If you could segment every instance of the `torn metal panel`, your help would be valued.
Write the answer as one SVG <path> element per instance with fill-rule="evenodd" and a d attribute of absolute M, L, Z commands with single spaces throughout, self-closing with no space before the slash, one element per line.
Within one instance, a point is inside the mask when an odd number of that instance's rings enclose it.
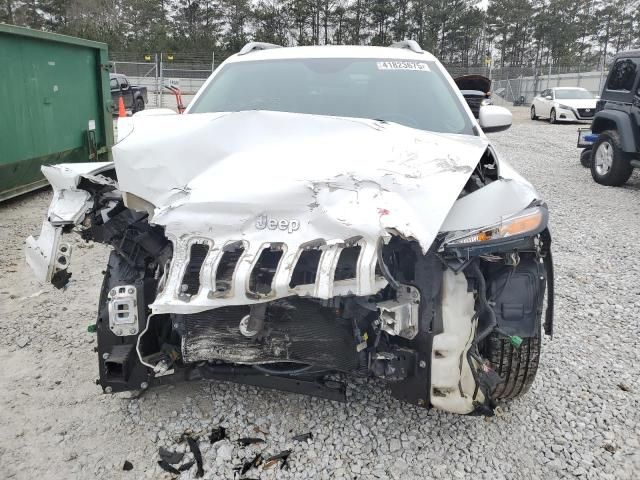
<path fill-rule="evenodd" d="M 394 234 L 418 241 L 425 252 L 438 234 L 441 224 L 488 145 L 485 138 L 433 133 L 377 121 L 275 112 L 252 111 L 244 112 L 134 118 L 134 132 L 113 148 L 120 189 L 156 206 L 150 223 L 165 226 L 166 235 L 174 243 L 174 257 L 164 288 L 150 308 L 155 312 L 193 313 L 220 306 L 249 304 L 301 293 L 324 299 L 343 294 L 372 295 L 387 283 L 375 273 L 375 253 L 378 240 Z M 263 250 L 277 244 L 283 252 L 267 293 L 251 294 L 248 281 Z M 186 301 L 180 293 L 192 243 L 208 241 L 212 245 L 201 269 L 199 292 Z M 231 290 L 224 296 L 215 294 L 216 269 L 225 245 L 239 242 L 246 246 L 234 272 Z M 296 261 L 307 244 L 318 242 L 321 255 L 316 283 L 289 288 Z M 355 278 L 334 282 L 334 274 L 340 254 L 355 235 L 361 248 Z"/>
<path fill-rule="evenodd" d="M 57 275 L 64 277 L 69 266 L 71 255 L 71 245 L 61 242 L 62 227 L 68 225 L 76 225 L 81 222 L 85 214 L 92 207 L 92 199 L 90 193 L 77 187 L 83 177 L 95 183 L 114 186 L 114 181 L 98 175 L 113 168 L 113 162 L 101 162 L 99 163 L 85 163 L 63 164 L 42 167 L 42 171 L 54 190 L 53 198 L 48 210 L 47 217 L 43 223 L 40 235 L 37 239 L 30 235 L 26 240 L 25 254 L 27 263 L 35 273 L 36 280 L 43 283 L 52 281 Z M 60 282 L 56 282 L 60 287 L 67 283 L 61 278 Z"/>

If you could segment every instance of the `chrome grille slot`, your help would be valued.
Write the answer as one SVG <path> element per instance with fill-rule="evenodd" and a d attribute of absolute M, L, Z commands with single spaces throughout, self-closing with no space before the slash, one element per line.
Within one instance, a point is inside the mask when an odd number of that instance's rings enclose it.
<path fill-rule="evenodd" d="M 233 277 L 239 260 L 245 251 L 244 243 L 240 242 L 234 242 L 225 246 L 216 270 L 215 277 L 215 292 L 213 292 L 213 297 L 223 297 L 227 295 L 231 292 L 233 284 Z"/>
<path fill-rule="evenodd" d="M 353 279 L 357 278 L 358 266 L 358 261 L 362 248 L 358 245 L 345 247 L 340 253 L 335 271 L 334 281 Z"/>
<path fill-rule="evenodd" d="M 273 289 L 273 281 L 284 253 L 283 247 L 283 243 L 273 243 L 267 247 L 263 248 L 250 274 L 247 294 L 251 296 L 266 296 L 272 293 Z"/>
<path fill-rule="evenodd" d="M 200 283 L 200 271 L 209 251 L 209 244 L 195 243 L 190 246 L 190 253 L 189 260 L 185 268 L 180 288 L 180 297 L 189 298 L 199 292 L 201 284 Z"/>
<path fill-rule="evenodd" d="M 314 284 L 316 280 L 319 265 L 322 253 L 319 249 L 308 249 L 301 252 L 293 271 L 289 285 L 290 288 L 295 288 L 296 286 Z"/>

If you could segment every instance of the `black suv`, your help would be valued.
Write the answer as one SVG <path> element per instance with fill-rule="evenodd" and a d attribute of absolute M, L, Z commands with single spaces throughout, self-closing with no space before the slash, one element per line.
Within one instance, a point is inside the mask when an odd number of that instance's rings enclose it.
<path fill-rule="evenodd" d="M 596 109 L 590 132 L 586 129 L 580 129 L 578 146 L 585 149 L 581 155 L 581 163 L 586 167 L 590 167 L 593 179 L 602 185 L 617 186 L 624 184 L 630 177 L 634 167 L 640 168 L 640 49 L 617 54 L 612 65 Z"/>

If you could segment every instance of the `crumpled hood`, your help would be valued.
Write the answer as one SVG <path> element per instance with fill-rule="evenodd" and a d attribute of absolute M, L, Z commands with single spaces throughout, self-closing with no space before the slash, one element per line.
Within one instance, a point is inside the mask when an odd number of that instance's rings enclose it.
<path fill-rule="evenodd" d="M 328 299 L 338 295 L 373 295 L 387 284 L 376 270 L 378 243 L 394 234 L 417 240 L 426 253 L 438 233 L 440 227 L 489 142 L 479 137 L 434 134 L 384 122 L 275 112 L 253 111 L 222 114 L 197 114 L 145 117 L 135 120 L 133 132 L 113 149 L 120 190 L 137 196 L 155 205 L 150 223 L 162 225 L 174 246 L 171 267 L 151 308 L 154 313 L 192 313 L 222 306 L 252 304 L 296 294 Z M 264 250 L 280 251 L 269 294 L 258 294 L 250 285 Z M 294 286 L 290 282 L 303 252 L 309 249 L 321 251 L 315 283 Z M 183 295 L 194 244 L 206 245 L 206 256 L 202 262 L 195 295 Z M 334 281 L 334 273 L 343 251 L 351 246 L 359 249 L 355 275 L 349 280 Z M 218 268 L 227 249 L 235 249 L 242 244 L 242 252 L 228 285 L 220 292 Z"/>
<path fill-rule="evenodd" d="M 296 221 L 307 239 L 326 238 L 334 230 L 379 236 L 389 227 L 408 238 L 417 239 L 425 252 L 434 239 L 440 226 L 487 146 L 488 142 L 478 137 L 429 133 L 394 124 L 363 120 L 275 112 L 252 111 L 239 113 L 178 115 L 134 118 L 134 131 L 113 149 L 120 189 L 147 200 L 156 207 L 151 223 L 166 225 L 168 233 L 183 234 L 227 235 L 235 233 L 243 238 L 254 233 L 261 218 Z"/>

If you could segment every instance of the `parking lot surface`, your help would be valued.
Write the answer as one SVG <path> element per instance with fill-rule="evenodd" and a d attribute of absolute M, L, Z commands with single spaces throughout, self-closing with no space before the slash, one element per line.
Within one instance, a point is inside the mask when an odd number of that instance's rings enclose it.
<path fill-rule="evenodd" d="M 102 245 L 83 244 L 75 238 L 71 284 L 64 292 L 34 281 L 24 261 L 23 246 L 25 237 L 38 232 L 52 194 L 45 190 L 0 204 L 0 320 L 2 372 L 0 379 L 0 462 L 3 478 L 174 478 L 157 465 L 159 446 L 188 452 L 187 445 L 176 441 L 186 429 L 199 434 L 206 479 L 233 479 L 233 468 L 263 449 L 265 456 L 291 448 L 287 469 L 274 468 L 248 471 L 247 478 L 475 478 L 544 478 L 631 479 L 640 477 L 640 176 L 637 171 L 625 187 L 607 188 L 594 183 L 588 170 L 579 165 L 579 152 L 575 147 L 577 125 L 551 125 L 544 121 L 530 122 L 527 108 L 514 108 L 514 126 L 506 132 L 492 134 L 502 155 L 537 187 L 549 204 L 556 271 L 556 314 L 554 339 L 545 338 L 539 374 L 529 394 L 502 406 L 503 414 L 492 418 L 468 417 L 420 409 L 391 399 L 383 384 L 371 380 L 351 383 L 346 404 L 232 384 L 203 382 L 153 389 L 138 398 L 128 394 L 104 395 L 94 383 L 98 371 L 94 336 L 86 328 L 95 322 L 99 289 L 108 252 Z M 224 426 L 229 439 L 211 445 L 207 437 L 213 427 Z M 233 441 L 240 437 L 261 437 L 266 442 L 243 448 Z M 310 432 L 312 439 L 294 443 L 292 436 Z M 179 478 L 196 478 L 195 466 Z M 134 466 L 130 472 L 121 470 L 126 459 Z"/>

